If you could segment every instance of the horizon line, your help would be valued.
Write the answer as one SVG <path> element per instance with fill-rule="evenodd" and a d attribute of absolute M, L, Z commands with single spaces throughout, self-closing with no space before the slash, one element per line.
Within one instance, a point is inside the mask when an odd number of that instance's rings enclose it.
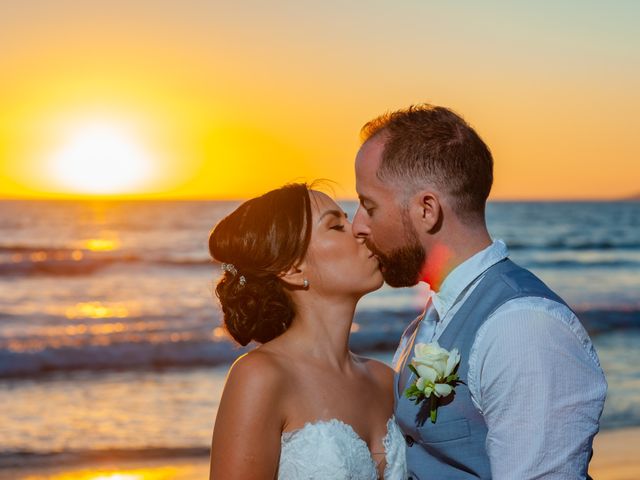
<path fill-rule="evenodd" d="M 0 197 L 0 202 L 19 201 L 49 201 L 118 202 L 133 201 L 148 202 L 161 201 L 176 202 L 242 202 L 260 195 L 241 197 L 210 197 L 198 196 L 190 197 L 186 196 L 148 197 L 135 195 L 131 196 L 121 195 L 80 195 L 76 196 L 28 196 Z M 497 203 L 506 202 L 510 203 L 519 202 L 575 202 L 579 203 L 584 202 L 601 202 L 640 201 L 640 194 L 627 196 L 613 197 L 535 197 L 514 198 L 512 197 L 494 198 L 488 198 L 487 203 Z M 334 197 L 336 201 L 358 201 L 357 196 L 350 196 L 348 197 Z"/>

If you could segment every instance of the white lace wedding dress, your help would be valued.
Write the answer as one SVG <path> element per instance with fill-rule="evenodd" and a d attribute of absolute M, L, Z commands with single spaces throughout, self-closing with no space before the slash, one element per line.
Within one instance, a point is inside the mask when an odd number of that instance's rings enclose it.
<path fill-rule="evenodd" d="M 281 452 L 278 476 L 278 480 L 326 480 L 375 480 L 379 479 L 377 466 L 366 443 L 351 426 L 337 419 L 304 424 L 302 428 L 281 434 Z M 387 433 L 383 440 L 385 460 L 384 480 L 403 480 L 407 477 L 405 445 L 405 440 L 393 416 L 387 423 Z"/>

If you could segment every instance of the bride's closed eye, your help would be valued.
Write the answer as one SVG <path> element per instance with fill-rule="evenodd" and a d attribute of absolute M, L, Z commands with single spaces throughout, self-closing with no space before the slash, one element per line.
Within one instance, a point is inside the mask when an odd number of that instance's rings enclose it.
<path fill-rule="evenodd" d="M 336 225 L 329 228 L 333 230 L 344 231 L 345 227 L 344 225 Z"/>

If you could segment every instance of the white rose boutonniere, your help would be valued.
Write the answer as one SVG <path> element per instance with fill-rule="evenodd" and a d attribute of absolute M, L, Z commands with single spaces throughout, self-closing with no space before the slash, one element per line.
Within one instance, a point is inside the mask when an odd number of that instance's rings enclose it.
<path fill-rule="evenodd" d="M 437 415 L 438 399 L 446 397 L 452 394 L 456 385 L 462 383 L 456 373 L 460 362 L 460 355 L 457 349 L 447 350 L 439 346 L 436 341 L 428 344 L 420 343 L 416 344 L 414 350 L 415 354 L 410 363 L 407 367 L 416 375 L 416 379 L 404 392 L 404 396 L 418 404 L 428 399 L 430 403 L 430 417 L 432 424 L 436 422 Z"/>

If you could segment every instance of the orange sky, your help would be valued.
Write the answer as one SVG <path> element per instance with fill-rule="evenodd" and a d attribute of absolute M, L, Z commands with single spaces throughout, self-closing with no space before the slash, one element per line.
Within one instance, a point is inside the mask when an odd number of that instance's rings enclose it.
<path fill-rule="evenodd" d="M 448 2 L 433 6 L 421 1 L 303 2 L 225 2 L 79 1 L 27 0 L 0 3 L 0 198 L 64 197 L 101 193 L 149 198 L 243 198 L 294 180 L 328 178 L 338 183 L 337 196 L 353 196 L 353 164 L 361 124 L 382 112 L 425 101 L 454 108 L 475 126 L 493 151 L 496 164 L 493 199 L 618 198 L 640 192 L 639 131 L 640 95 L 640 35 L 637 28 L 640 10 L 635 2 L 537 2 L 519 6 L 504 2 Z M 128 147 L 147 162 L 141 175 L 127 184 L 115 164 L 128 156 Z M 115 142 L 130 145 L 112 149 L 87 133 L 95 125 L 106 126 Z M 71 177 L 70 151 L 77 161 L 97 162 L 94 169 Z"/>

